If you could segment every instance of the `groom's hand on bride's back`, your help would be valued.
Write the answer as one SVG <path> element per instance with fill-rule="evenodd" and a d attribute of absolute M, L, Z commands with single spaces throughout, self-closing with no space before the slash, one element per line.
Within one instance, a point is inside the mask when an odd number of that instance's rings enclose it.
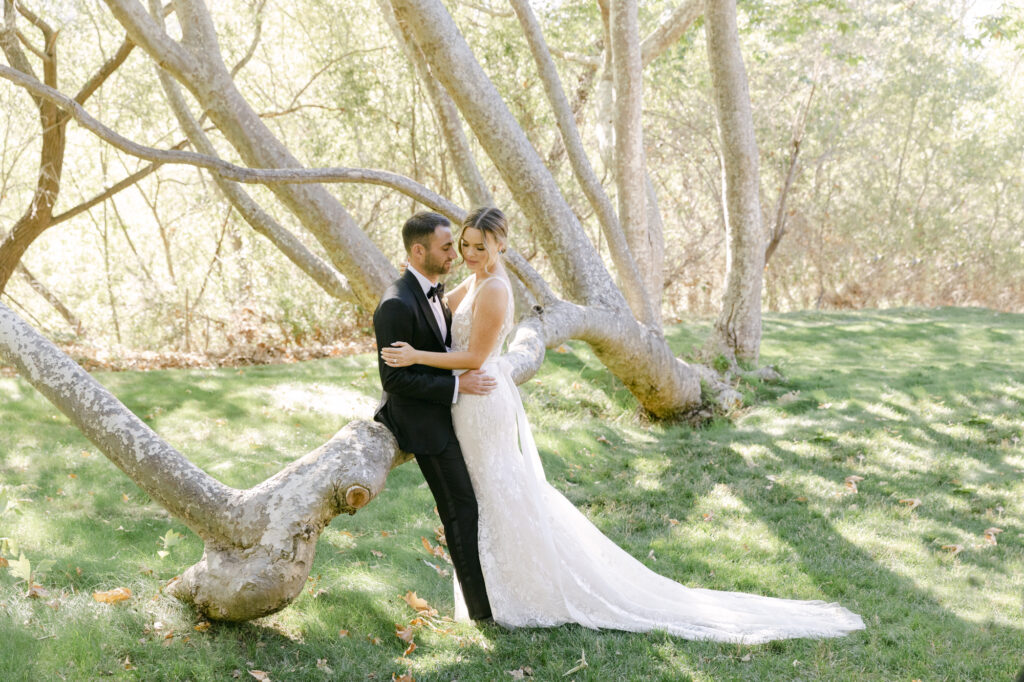
<path fill-rule="evenodd" d="M 459 376 L 459 393 L 474 395 L 486 395 L 493 391 L 497 384 L 497 380 L 482 370 L 471 370 L 464 373 Z"/>

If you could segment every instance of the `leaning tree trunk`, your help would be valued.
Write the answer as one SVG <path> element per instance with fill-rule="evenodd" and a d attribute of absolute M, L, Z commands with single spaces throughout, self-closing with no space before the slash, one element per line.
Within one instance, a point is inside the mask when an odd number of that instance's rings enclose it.
<path fill-rule="evenodd" d="M 547 325 L 549 346 L 566 335 L 589 342 L 602 363 L 620 379 L 648 412 L 664 418 L 691 409 L 700 399 L 700 382 L 694 369 L 676 357 L 658 332 L 638 323 L 547 168 L 478 62 L 444 6 L 437 0 L 391 0 L 397 16 L 406 22 L 428 63 L 465 118 L 537 234 L 568 297 L 581 306 L 572 316 L 559 317 L 566 326 Z M 641 186 L 641 197 L 646 200 L 645 189 Z"/>
<path fill-rule="evenodd" d="M 249 166 L 257 168 L 300 168 L 301 164 L 264 123 L 238 90 L 232 76 L 223 61 L 210 15 L 204 4 L 195 0 L 175 0 L 174 7 L 184 34 L 180 42 L 173 40 L 158 24 L 137 0 L 105 0 L 111 11 L 127 31 L 132 40 L 189 90 L 219 130 Z M 348 212 L 323 186 L 314 184 L 277 184 L 270 187 L 276 196 L 320 242 L 336 267 L 347 279 L 356 300 L 366 309 L 372 309 L 385 286 L 395 277 L 396 271 Z"/>
<path fill-rule="evenodd" d="M 0 303 L 0 359 L 15 366 L 21 375 L 67 416 L 88 439 L 153 499 L 190 527 L 205 543 L 203 558 L 171 585 L 170 592 L 212 619 L 244 621 L 281 610 L 300 593 L 309 574 L 319 533 L 335 516 L 343 512 L 354 513 L 381 491 L 389 470 L 407 459 L 388 430 L 379 423 L 357 419 L 343 428 L 333 438 L 262 483 L 248 490 L 231 489 L 212 478 L 171 447 L 78 365 L 6 307 Z"/>
<path fill-rule="evenodd" d="M 761 336 L 761 294 L 764 266 L 765 244 L 759 195 L 759 160 L 745 68 L 739 46 L 735 0 L 707 0 L 705 7 L 706 34 L 722 152 L 723 206 L 727 243 L 726 287 L 721 310 L 706 348 L 711 354 L 723 354 L 731 360 L 740 360 L 755 364 L 758 360 Z"/>

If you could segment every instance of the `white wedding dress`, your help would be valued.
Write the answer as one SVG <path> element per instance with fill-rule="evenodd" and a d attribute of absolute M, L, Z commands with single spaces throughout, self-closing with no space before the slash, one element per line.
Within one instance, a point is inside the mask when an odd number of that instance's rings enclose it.
<path fill-rule="evenodd" d="M 499 356 L 503 341 L 482 368 L 498 379 L 498 387 L 487 396 L 461 395 L 453 409 L 453 421 L 479 505 L 479 548 L 481 565 L 494 620 L 505 627 L 548 627 L 573 622 L 587 627 L 635 631 L 661 630 L 686 639 L 755 643 L 784 638 L 840 636 L 865 627 L 860 617 L 838 605 L 817 601 L 799 601 L 687 587 L 655 573 L 613 543 L 546 480 L 517 389 L 510 376 L 508 363 Z M 510 287 L 505 278 L 493 277 L 473 285 L 455 312 L 452 323 L 453 350 L 466 350 L 469 342 L 474 298 L 478 293 L 499 286 L 493 278 Z M 500 337 L 504 341 L 513 326 L 511 291 Z M 467 620 L 466 608 L 455 580 L 456 620 Z"/>

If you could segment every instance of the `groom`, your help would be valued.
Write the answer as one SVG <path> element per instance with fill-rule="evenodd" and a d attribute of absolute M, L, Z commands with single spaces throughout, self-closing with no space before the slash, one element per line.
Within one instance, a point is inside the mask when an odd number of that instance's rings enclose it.
<path fill-rule="evenodd" d="M 389 367 L 378 357 L 383 393 L 374 417 L 394 434 L 402 451 L 413 453 L 435 499 L 452 560 L 470 617 L 474 620 L 487 620 L 491 614 L 478 554 L 478 508 L 471 482 L 452 423 L 451 408 L 460 393 L 484 395 L 494 389 L 497 380 L 480 371 L 467 372 L 456 378 L 451 371 L 420 365 Z M 403 226 L 402 235 L 409 265 L 405 273 L 386 290 L 374 314 L 373 320 L 378 350 L 403 340 L 420 350 L 446 352 L 451 343 L 451 313 L 443 303 L 443 284 L 438 284 L 439 277 L 448 273 L 457 254 L 449 221 L 438 213 L 422 212 L 411 217 Z"/>

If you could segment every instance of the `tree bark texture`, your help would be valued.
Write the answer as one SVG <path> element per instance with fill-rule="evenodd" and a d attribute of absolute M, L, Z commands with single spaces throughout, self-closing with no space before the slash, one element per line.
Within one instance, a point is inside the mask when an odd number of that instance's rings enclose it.
<path fill-rule="evenodd" d="M 70 419 L 87 438 L 144 491 L 201 537 L 205 545 L 204 556 L 171 586 L 171 592 L 214 620 L 246 621 L 281 609 L 300 593 L 309 573 L 319 532 L 340 512 L 354 513 L 380 492 L 390 469 L 406 460 L 389 431 L 378 423 L 359 419 L 348 424 L 325 444 L 296 461 L 266 481 L 248 490 L 231 489 L 202 471 L 163 440 L 77 364 L 0 303 L 0 359 L 15 366 L 19 373 Z"/>
<path fill-rule="evenodd" d="M 721 309 L 707 347 L 709 352 L 752 363 L 758 360 L 761 335 L 761 292 L 764 266 L 765 244 L 759 195 L 759 158 L 755 139 L 747 78 L 738 38 L 735 0 L 707 0 L 705 7 L 705 26 L 722 154 L 723 208 L 727 242 L 726 286 Z"/>
<path fill-rule="evenodd" d="M 202 1 L 175 0 L 174 8 L 182 28 L 183 37 L 180 43 L 170 38 L 137 0 L 105 0 L 112 13 L 125 28 L 133 41 L 145 50 L 156 63 L 167 70 L 190 91 L 219 130 L 249 166 L 256 168 L 301 168 L 301 164 L 271 131 L 239 92 L 221 56 L 211 17 Z M 366 309 L 372 309 L 381 291 L 398 273 L 369 239 L 345 208 L 321 185 L 282 184 L 271 187 L 277 197 L 320 242 L 336 267 L 347 279 L 357 301 Z"/>

